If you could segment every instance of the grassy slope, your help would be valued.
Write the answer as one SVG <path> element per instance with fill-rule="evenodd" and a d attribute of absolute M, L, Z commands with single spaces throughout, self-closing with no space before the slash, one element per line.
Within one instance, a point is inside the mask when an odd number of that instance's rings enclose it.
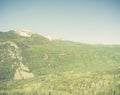
<path fill-rule="evenodd" d="M 23 57 L 24 55 L 24 63 L 30 67 L 33 72 L 39 75 L 56 72 L 57 73 L 61 72 L 74 70 L 87 71 L 103 71 L 112 69 L 117 67 L 118 65 L 119 67 L 120 57 L 120 47 L 118 46 L 98 46 L 81 44 L 69 42 L 56 41 L 50 42 L 47 41 L 41 44 L 37 44 L 33 42 L 33 43 L 23 50 L 24 52 Z"/>
<path fill-rule="evenodd" d="M 37 77 L 32 79 L 27 80 L 15 81 L 10 81 L 6 83 L 3 82 L 0 86 L 0 95 L 120 95 L 120 78 L 119 80 L 120 75 L 119 73 L 113 74 L 113 72 L 111 73 L 87 73 L 69 72 L 64 72 L 64 73 L 56 75 L 55 74 L 51 74 Z"/>
<path fill-rule="evenodd" d="M 120 89 L 119 78 L 119 68 L 116 72 L 115 68 L 116 70 L 120 65 L 120 46 L 93 45 L 83 44 L 66 41 L 53 41 L 51 42 L 44 38 L 45 37 L 34 35 L 33 37 L 29 38 L 22 37 L 13 33 L 15 32 L 13 31 L 6 33 L 0 33 L 0 40 L 1 42 L 9 40 L 14 42 L 19 46 L 22 51 L 23 61 L 23 63 L 27 65 L 30 69 L 36 76 L 35 78 L 27 80 L 15 81 L 8 81 L 7 83 L 1 82 L 0 89 L 0 94 L 3 95 L 89 95 L 101 95 L 118 95 L 120 94 L 119 89 Z M 3 52 L 4 51 L 0 51 L 2 54 Z M 5 60 L 8 61 L 9 63 L 9 60 Z"/>

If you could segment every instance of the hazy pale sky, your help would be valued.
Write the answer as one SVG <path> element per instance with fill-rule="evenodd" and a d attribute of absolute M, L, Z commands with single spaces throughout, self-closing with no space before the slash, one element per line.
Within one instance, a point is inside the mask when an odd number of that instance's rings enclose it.
<path fill-rule="evenodd" d="M 20 29 L 23 28 L 31 30 L 37 32 L 42 35 L 51 34 L 59 36 L 65 38 L 65 39 L 79 42 L 103 44 L 120 44 L 120 0 L 0 0 L 0 31 L 4 31 Z"/>

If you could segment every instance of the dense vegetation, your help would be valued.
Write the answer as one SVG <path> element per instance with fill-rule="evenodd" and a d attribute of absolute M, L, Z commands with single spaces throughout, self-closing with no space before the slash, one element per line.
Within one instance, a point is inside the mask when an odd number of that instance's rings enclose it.
<path fill-rule="evenodd" d="M 114 74 L 113 72 L 96 73 L 92 73 L 88 72 L 89 73 L 73 72 L 65 72 L 61 74 L 51 74 L 37 77 L 32 79 L 26 80 L 13 81 L 9 81 L 6 83 L 2 82 L 0 86 L 0 95 L 120 95 L 120 75 L 119 73 Z"/>
<path fill-rule="evenodd" d="M 4 44 L 0 44 L 0 95 L 120 95 L 120 46 L 118 45 L 92 45 L 86 44 L 67 41 L 62 41 L 58 40 L 50 41 L 47 39 L 39 35 L 34 35 L 31 37 L 23 37 L 16 34 L 15 31 L 10 31 L 8 32 L 0 32 L 0 43 L 2 43 L 6 41 L 10 41 L 13 42 L 19 47 L 20 51 L 16 51 L 14 47 L 12 47 L 8 44 L 2 45 Z M 22 61 L 25 65 L 29 67 L 31 72 L 35 75 L 35 77 L 31 79 L 21 80 L 14 80 L 14 75 L 15 69 L 16 68 L 12 69 L 12 64 L 14 63 L 18 63 L 19 60 L 15 56 L 14 61 L 9 54 L 11 51 L 15 54 L 19 53 L 22 57 Z"/>

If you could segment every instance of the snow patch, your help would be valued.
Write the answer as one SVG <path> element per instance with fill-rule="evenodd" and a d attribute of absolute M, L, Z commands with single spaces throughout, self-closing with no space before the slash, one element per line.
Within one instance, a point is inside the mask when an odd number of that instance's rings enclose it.
<path fill-rule="evenodd" d="M 20 30 L 16 30 L 16 33 L 20 35 L 21 36 L 27 37 L 31 37 L 33 35 L 38 34 L 35 32 L 33 32 L 29 30 L 25 29 L 18 29 Z"/>
<path fill-rule="evenodd" d="M 52 35 L 47 35 L 43 37 L 47 38 L 49 41 L 58 40 L 65 40 L 63 38 Z"/>

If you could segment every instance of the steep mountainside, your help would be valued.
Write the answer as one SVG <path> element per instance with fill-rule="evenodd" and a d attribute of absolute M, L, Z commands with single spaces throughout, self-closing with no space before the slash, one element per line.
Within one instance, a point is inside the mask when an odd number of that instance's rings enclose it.
<path fill-rule="evenodd" d="M 33 74 L 37 76 L 39 75 L 43 75 L 53 73 L 60 73 L 62 72 L 75 70 L 76 71 L 105 71 L 113 69 L 120 65 L 119 63 L 120 61 L 120 46 L 113 46 L 95 45 L 83 44 L 67 41 L 56 40 L 50 41 L 47 39 L 41 36 L 36 33 L 32 32 L 30 34 L 30 31 L 20 30 L 18 35 L 18 31 L 1 32 L 0 35 L 0 49 L 1 55 L 0 57 L 1 61 L 0 65 L 3 70 L 2 71 L 4 70 L 12 76 L 12 73 L 9 71 L 12 70 L 12 72 L 18 72 L 18 71 L 21 67 L 18 67 L 22 65 L 20 64 L 23 64 L 28 67 Z M 24 32 L 27 36 L 27 33 L 32 35 L 29 37 L 27 37 L 20 34 Z M 7 66 L 8 64 L 9 69 L 6 69 L 2 68 L 3 65 Z M 18 69 L 15 69 L 16 67 L 17 65 Z"/>
<path fill-rule="evenodd" d="M 38 34 L 37 33 L 26 30 L 16 30 L 18 31 L 10 30 L 12 31 L 4 32 L 0 32 L 0 95 L 120 95 L 120 78 L 119 80 L 120 74 L 120 45 L 93 45 L 74 42 L 59 39 L 49 40 L 49 39 Z"/>

